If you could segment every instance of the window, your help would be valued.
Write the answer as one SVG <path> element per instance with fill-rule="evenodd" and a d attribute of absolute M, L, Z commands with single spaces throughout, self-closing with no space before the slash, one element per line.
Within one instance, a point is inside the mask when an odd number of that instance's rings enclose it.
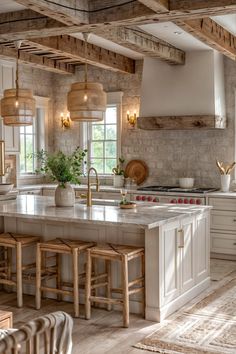
<path fill-rule="evenodd" d="M 38 151 L 45 148 L 47 142 L 46 139 L 46 127 L 48 107 L 48 99 L 41 97 L 36 97 L 36 115 L 32 126 L 25 126 L 19 127 L 20 143 L 19 167 L 20 175 L 24 176 L 26 175 L 30 175 L 34 174 L 37 167 L 35 158 L 32 159 L 28 158 L 29 154 L 33 154 Z"/>
<path fill-rule="evenodd" d="M 35 164 L 35 160 L 34 158 L 30 159 L 28 157 L 29 154 L 33 154 L 36 152 L 37 148 L 37 136 L 35 118 L 32 126 L 24 126 L 20 127 L 20 173 L 23 174 L 27 174 L 34 173 L 36 167 Z"/>
<path fill-rule="evenodd" d="M 93 167 L 97 170 L 99 174 L 106 175 L 111 175 L 112 171 L 112 168 L 116 166 L 118 158 L 120 155 L 120 103 L 122 97 L 121 93 L 113 93 L 108 95 L 108 103 L 105 115 L 104 121 L 100 122 L 96 122 L 90 123 L 84 125 L 84 148 L 88 148 L 87 168 Z"/>

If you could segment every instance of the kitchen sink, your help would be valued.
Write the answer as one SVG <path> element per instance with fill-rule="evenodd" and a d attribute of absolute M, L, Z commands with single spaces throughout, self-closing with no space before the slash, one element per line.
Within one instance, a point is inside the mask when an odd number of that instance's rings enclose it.
<path fill-rule="evenodd" d="M 119 200 L 114 200 L 98 199 L 92 199 L 92 205 L 96 205 L 109 206 L 118 206 L 120 202 Z M 80 199 L 82 200 L 78 199 L 80 200 L 76 200 L 76 203 L 81 204 L 87 205 L 85 204 L 87 204 L 87 200 L 85 199 Z"/>

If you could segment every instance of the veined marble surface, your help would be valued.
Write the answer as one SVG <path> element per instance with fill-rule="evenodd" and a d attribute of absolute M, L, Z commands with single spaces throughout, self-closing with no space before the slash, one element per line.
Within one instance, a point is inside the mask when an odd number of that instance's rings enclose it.
<path fill-rule="evenodd" d="M 88 207 L 84 204 L 78 202 L 72 207 L 55 207 L 54 198 L 50 197 L 30 195 L 19 195 L 16 200 L 6 201 L 0 203 L 0 216 L 19 217 L 34 219 L 49 220 L 64 222 L 69 222 L 112 225 L 110 224 L 137 226 L 144 228 L 151 229 L 169 222 L 193 215 L 201 213 L 212 207 L 207 206 L 181 205 L 167 204 L 150 205 L 150 203 L 141 202 L 137 204 L 137 208 L 126 210 L 120 209 L 119 206 L 103 205 L 93 205 L 92 207 Z"/>

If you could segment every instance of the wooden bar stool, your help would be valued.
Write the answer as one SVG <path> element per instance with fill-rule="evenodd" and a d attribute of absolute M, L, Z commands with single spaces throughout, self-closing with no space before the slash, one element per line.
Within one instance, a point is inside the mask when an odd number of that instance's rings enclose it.
<path fill-rule="evenodd" d="M 40 243 L 37 244 L 36 263 L 36 309 L 40 309 L 41 305 L 41 292 L 44 291 L 52 292 L 57 294 L 57 299 L 60 301 L 63 295 L 72 295 L 74 302 L 74 309 L 75 317 L 79 317 L 79 292 L 80 280 L 84 278 L 84 288 L 86 272 L 79 273 L 79 258 L 80 254 L 85 252 L 88 248 L 94 246 L 95 243 L 91 242 L 86 242 L 78 240 L 72 240 L 57 238 L 52 240 Z M 72 259 L 72 263 L 73 283 L 62 281 L 61 270 L 61 255 L 71 255 Z M 51 287 L 42 285 L 42 281 L 44 277 L 46 273 L 52 278 L 56 278 L 56 287 Z M 47 252 L 55 255 L 47 257 Z M 55 264 L 51 265 L 53 257 L 55 260 Z M 65 290 L 65 288 L 71 288 L 71 290 Z M 50 264 L 47 263 L 49 259 Z"/>
<path fill-rule="evenodd" d="M 35 279 L 29 279 L 29 273 L 33 270 L 35 274 L 36 263 L 23 264 L 23 250 L 27 247 L 31 246 L 35 246 L 40 239 L 40 237 L 28 235 L 7 232 L 0 234 L 0 247 L 2 250 L 2 255 L 0 263 L 0 284 L 4 284 L 10 286 L 16 286 L 17 294 L 17 306 L 22 308 L 23 304 L 23 295 L 22 288 L 23 282 L 31 282 L 35 283 Z M 15 250 L 15 263 L 16 273 L 13 272 L 13 263 L 12 250 Z"/>
<path fill-rule="evenodd" d="M 86 288 L 85 292 L 86 296 L 85 309 L 85 315 L 86 319 L 90 319 L 91 315 L 91 302 L 107 304 L 107 309 L 111 310 L 112 304 L 118 304 L 123 306 L 123 327 L 129 327 L 129 296 L 142 291 L 142 297 L 143 313 L 145 310 L 145 263 L 144 248 L 123 245 L 107 244 L 92 247 L 87 250 L 87 271 Z M 122 288 L 112 288 L 111 265 L 111 261 L 116 261 L 121 262 L 122 272 Z M 138 257 L 141 257 L 141 276 L 129 282 L 128 271 L 128 262 Z M 93 274 L 92 270 L 92 266 L 95 260 L 99 260 L 101 259 L 105 261 L 105 272 L 98 274 Z M 94 290 L 96 291 L 102 287 L 106 289 L 106 297 L 93 295 Z M 116 298 L 112 297 L 112 293 L 121 294 L 122 298 Z"/>

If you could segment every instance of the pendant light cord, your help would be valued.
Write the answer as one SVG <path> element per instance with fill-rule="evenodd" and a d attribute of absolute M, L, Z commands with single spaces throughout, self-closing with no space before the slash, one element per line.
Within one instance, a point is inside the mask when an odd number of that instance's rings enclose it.
<path fill-rule="evenodd" d="M 17 49 L 17 53 L 16 68 L 16 77 L 15 81 L 16 89 L 16 103 L 18 100 L 18 95 L 19 85 L 18 81 L 19 69 L 19 53 L 20 55 L 19 49 Z"/>

